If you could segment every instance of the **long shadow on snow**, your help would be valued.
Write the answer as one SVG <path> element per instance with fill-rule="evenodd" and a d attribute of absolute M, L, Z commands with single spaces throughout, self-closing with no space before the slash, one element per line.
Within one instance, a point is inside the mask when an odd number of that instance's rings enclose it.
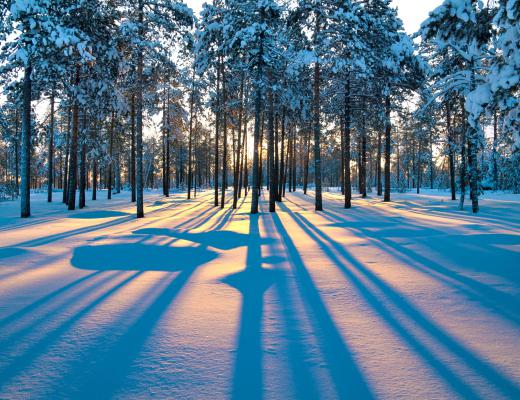
<path fill-rule="evenodd" d="M 342 246 L 301 216 L 291 212 L 287 207 L 283 206 L 301 228 L 315 240 L 323 250 L 335 263 L 338 267 L 357 287 L 366 297 L 375 310 L 393 327 L 428 361 L 434 366 L 449 384 L 463 396 L 473 398 L 479 398 L 470 386 L 463 382 L 452 372 L 423 347 L 418 347 L 418 342 L 407 333 L 404 327 L 399 327 L 398 322 L 389 313 L 377 299 L 355 276 L 334 254 L 331 249 L 339 253 L 357 272 L 361 273 L 381 291 L 389 301 L 394 304 L 433 338 L 461 360 L 468 366 L 507 396 L 514 398 L 520 398 L 520 388 L 497 370 L 490 364 L 477 356 L 413 306 L 408 300 L 389 286 L 361 263 Z"/>
<path fill-rule="evenodd" d="M 132 274 L 107 290 L 94 300 L 82 308 L 56 328 L 47 332 L 44 337 L 30 345 L 21 355 L 17 355 L 13 360 L 7 363 L 5 367 L 0 370 L 0 393 L 3 387 L 13 378 L 24 372 L 28 368 L 30 367 L 37 358 L 45 353 L 53 344 L 58 343 L 61 337 L 65 334 L 79 321 L 102 303 L 107 300 L 123 287 L 139 276 L 143 272 L 139 271 L 136 273 Z"/>
<path fill-rule="evenodd" d="M 323 350 L 335 388 L 339 398 L 358 398 L 369 399 L 374 397 L 370 387 L 355 361 L 333 319 L 329 313 L 318 289 L 315 285 L 295 245 L 277 214 L 271 214 L 277 231 L 280 235 L 286 248 L 291 266 L 296 278 L 305 305 L 315 324 L 318 340 Z"/>
<path fill-rule="evenodd" d="M 385 251 L 400 259 L 406 264 L 419 270 L 437 280 L 464 293 L 468 298 L 476 300 L 516 324 L 520 324 L 520 310 L 518 298 L 489 286 L 469 277 L 465 276 L 405 247 L 405 246 L 384 236 L 394 233 L 394 228 L 387 224 L 390 228 L 390 232 L 380 231 L 376 232 L 370 229 L 374 222 L 363 215 L 366 211 L 356 208 L 344 214 L 338 211 L 326 210 L 320 215 L 332 222 L 332 226 L 341 227 L 355 231 L 374 243 Z M 446 233 L 432 228 L 422 229 L 426 233 L 420 234 L 416 224 L 407 220 L 409 219 L 399 217 L 400 230 L 405 231 L 409 229 L 413 229 L 413 235 L 406 235 L 415 238 L 425 237 L 426 243 L 448 240 L 450 247 L 458 246 L 457 242 L 446 237 Z M 487 265 L 494 268 L 490 268 L 485 272 L 514 280 L 514 277 L 518 275 L 513 263 L 509 266 L 505 266 L 505 270 L 510 277 L 497 273 L 496 260 Z M 462 247 L 457 251 L 450 252 L 450 257 L 459 252 L 480 251 L 480 247 L 469 249 Z M 461 259 L 461 264 L 470 269 L 466 259 Z M 472 242 L 474 234 L 463 238 L 464 240 Z M 485 254 L 492 255 L 496 251 L 494 247 Z M 436 231 L 434 236 L 425 231 Z M 507 241 L 512 242 L 512 238 L 508 237 Z M 370 212 L 378 212 L 372 208 Z M 485 246 L 485 239 L 486 233 L 483 237 Z M 305 197 L 297 197 L 307 200 Z M 506 252 L 500 248 L 500 252 Z"/>

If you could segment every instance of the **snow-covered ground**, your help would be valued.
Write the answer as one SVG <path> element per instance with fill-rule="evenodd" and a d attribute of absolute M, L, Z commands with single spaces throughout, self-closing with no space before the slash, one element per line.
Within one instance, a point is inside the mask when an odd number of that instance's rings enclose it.
<path fill-rule="evenodd" d="M 0 399 L 63 399 L 146 398 L 169 399 L 349 399 L 378 398 L 387 399 L 520 398 L 520 196 L 496 194 L 484 197 L 479 215 L 457 209 L 446 193 L 397 194 L 389 205 L 374 197 L 364 200 L 356 198 L 351 210 L 343 210 L 340 193 L 324 193 L 324 212 L 314 213 L 313 198 L 299 192 L 288 195 L 276 214 L 269 214 L 264 200 L 261 215 L 249 217 L 250 197 L 241 200 L 239 210 L 213 208 L 211 190 L 188 202 L 182 192 L 165 199 L 158 192 L 146 193 L 146 219 L 136 220 L 127 193 L 117 194 L 112 201 L 88 202 L 88 209 L 67 212 L 61 203 L 47 204 L 43 194 L 33 195 L 32 219 L 18 219 L 19 203 L 0 202 Z"/>

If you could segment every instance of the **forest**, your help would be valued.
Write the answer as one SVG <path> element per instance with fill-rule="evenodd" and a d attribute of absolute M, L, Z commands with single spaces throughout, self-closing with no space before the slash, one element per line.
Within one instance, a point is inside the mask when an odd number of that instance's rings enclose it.
<path fill-rule="evenodd" d="M 105 188 L 108 198 L 124 189 L 131 190 L 137 216 L 142 218 L 144 189 L 161 187 L 167 197 L 171 187 L 186 189 L 188 199 L 200 188 L 215 188 L 215 206 L 224 205 L 225 189 L 233 187 L 233 208 L 243 192 L 252 189 L 252 213 L 257 213 L 259 192 L 264 186 L 269 192 L 270 212 L 287 191 L 314 189 L 316 210 L 323 209 L 322 189 L 341 188 L 346 209 L 350 207 L 353 189 L 364 197 L 373 190 L 389 202 L 392 193 L 427 188 L 446 188 L 462 207 L 467 197 L 474 213 L 479 210 L 478 197 L 482 190 L 520 191 L 519 144 L 519 79 L 518 2 L 446 1 L 429 15 L 415 35 L 406 35 L 396 11 L 387 0 L 278 2 L 274 1 L 218 1 L 204 6 L 198 18 L 184 3 L 168 0 L 140 1 L 3 1 L 1 21 L 1 84 L 5 90 L 0 113 L 0 173 L 3 198 L 21 197 L 21 217 L 30 216 L 30 190 L 48 190 L 48 201 L 63 201 L 70 211 L 84 206 Z"/>
<path fill-rule="evenodd" d="M 180 399 L 213 400 L 520 399 L 520 0 L 211 0 L 58 0 L 0 0 L 0 399 Z"/>

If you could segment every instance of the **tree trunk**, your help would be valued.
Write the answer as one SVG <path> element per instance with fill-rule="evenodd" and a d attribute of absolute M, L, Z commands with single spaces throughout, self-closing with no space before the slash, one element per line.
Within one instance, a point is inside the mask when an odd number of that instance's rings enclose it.
<path fill-rule="evenodd" d="M 218 193 L 219 185 L 219 132 L 221 115 L 220 104 L 220 90 L 221 68 L 221 61 L 219 57 L 219 64 L 217 67 L 216 97 L 216 102 L 215 125 L 215 149 L 214 172 L 214 206 L 219 206 L 219 191 Z"/>
<path fill-rule="evenodd" d="M 221 209 L 225 208 L 224 207 L 225 199 L 225 192 L 227 188 L 227 104 L 226 83 L 226 79 L 224 71 L 224 66 L 222 66 L 222 84 L 223 106 L 224 110 L 223 111 L 223 152 L 222 175 L 221 200 Z"/>
<path fill-rule="evenodd" d="M 313 97 L 314 129 L 314 152 L 315 174 L 315 210 L 320 212 L 323 208 L 322 201 L 321 151 L 320 144 L 320 65 L 318 61 L 316 61 L 314 67 Z M 317 43 L 319 32 L 320 34 L 320 23 L 319 14 L 316 12 L 315 37 L 315 43 Z"/>
<path fill-rule="evenodd" d="M 382 142 L 382 136 L 381 131 L 378 127 L 377 132 L 377 144 L 376 167 L 376 180 L 377 196 L 381 196 L 383 191 L 382 184 L 382 173 L 381 166 L 382 154 L 381 150 Z"/>
<path fill-rule="evenodd" d="M 448 99 L 446 103 L 446 121 L 448 141 L 448 151 L 449 169 L 450 179 L 451 199 L 456 201 L 456 193 L 455 170 L 455 155 L 454 146 L 455 146 L 452 127 L 451 126 L 451 106 Z"/>
<path fill-rule="evenodd" d="M 136 162 L 137 166 L 136 181 L 136 194 L 137 205 L 136 215 L 138 219 L 144 217 L 144 199 L 143 176 L 143 144 L 142 142 L 143 132 L 143 54 L 142 49 L 138 49 L 137 62 L 137 74 L 136 78 L 137 82 L 136 121 Z M 138 20 L 139 24 L 138 33 L 139 39 L 143 40 L 144 34 L 144 29 L 143 25 L 144 15 L 144 4 L 143 0 L 138 0 Z"/>
<path fill-rule="evenodd" d="M 47 201 L 52 203 L 53 178 L 53 173 L 54 167 L 53 163 L 54 153 L 54 106 L 55 104 L 54 89 L 51 94 L 50 101 L 50 121 L 48 143 L 48 159 L 47 192 Z"/>
<path fill-rule="evenodd" d="M 494 189 L 495 191 L 499 189 L 498 184 L 498 168 L 497 161 L 498 155 L 497 151 L 498 137 L 498 114 L 495 108 L 493 118 L 493 145 L 492 164 L 493 162 L 492 168 Z"/>
<path fill-rule="evenodd" d="M 108 191 L 107 198 L 110 200 L 112 197 L 112 190 L 113 182 L 112 178 L 113 174 L 113 145 L 114 137 L 113 139 L 114 133 L 115 114 L 116 113 L 112 112 L 109 134 L 109 161 L 108 166 L 107 181 Z"/>
<path fill-rule="evenodd" d="M 350 168 L 351 154 L 351 116 L 350 93 L 350 78 L 348 78 L 345 87 L 344 119 L 344 152 L 343 156 L 344 160 L 344 208 L 350 208 L 352 195 L 351 188 L 351 173 Z"/>
<path fill-rule="evenodd" d="M 278 201 L 281 202 L 284 195 L 285 189 L 285 165 L 286 167 L 285 157 L 285 108 L 282 108 L 281 123 L 281 135 L 280 158 L 280 165 L 278 179 Z"/>
<path fill-rule="evenodd" d="M 388 94 L 385 99 L 385 153 L 384 176 L 384 201 L 388 203 L 391 199 L 391 173 L 390 169 L 391 165 L 391 121 L 390 117 L 391 107 L 391 100 Z"/>
<path fill-rule="evenodd" d="M 70 153 L 69 174 L 68 197 L 68 210 L 75 210 L 76 191 L 77 183 L 77 166 L 78 144 L 79 116 L 79 106 L 77 98 L 73 98 L 72 117 L 72 132 Z M 75 86 L 78 87 L 80 79 L 80 67 L 77 65 L 75 75 Z"/>
<path fill-rule="evenodd" d="M 23 88 L 22 132 L 21 149 L 21 217 L 24 218 L 30 217 L 30 184 L 31 178 L 30 174 L 31 160 L 31 108 L 32 86 L 31 76 L 32 68 L 30 64 L 25 69 L 24 73 Z"/>
<path fill-rule="evenodd" d="M 67 110 L 67 120 L 66 143 L 66 151 L 64 165 L 63 184 L 62 182 L 63 190 L 62 203 L 68 204 L 68 172 L 70 152 L 71 122 L 71 107 L 69 106 Z"/>
<path fill-rule="evenodd" d="M 252 191 L 251 214 L 257 214 L 258 212 L 259 195 L 260 187 L 260 173 L 261 163 L 259 160 L 260 155 L 259 152 L 259 146 L 261 146 L 260 136 L 261 114 L 261 108 L 262 94 L 260 82 L 262 78 L 262 64 L 260 61 L 257 67 L 257 77 L 255 99 L 255 114 L 253 138 L 253 154 L 252 177 Z M 262 50 L 261 46 L 260 50 Z"/>
<path fill-rule="evenodd" d="M 238 120 L 238 140 L 235 159 L 234 178 L 233 182 L 234 186 L 233 195 L 233 203 L 232 208 L 235 209 L 237 208 L 238 195 L 240 183 L 239 182 L 240 164 L 241 146 L 242 126 L 243 104 L 243 93 L 244 77 L 242 73 L 239 96 L 240 98 L 240 102 Z"/>
<path fill-rule="evenodd" d="M 360 191 L 362 198 L 366 198 L 367 196 L 366 180 L 367 172 L 367 146 L 366 127 L 365 114 L 364 112 L 365 108 L 365 104 L 363 100 L 362 114 L 361 139 L 361 163 L 359 175 L 360 175 Z"/>
<path fill-rule="evenodd" d="M 275 212 L 276 208 L 276 192 L 277 190 L 275 173 L 276 175 L 275 164 L 275 154 L 274 156 L 275 148 L 275 140 L 274 117 L 274 100 L 273 91 L 270 86 L 268 93 L 268 150 L 269 178 L 269 212 Z M 269 79 L 271 86 L 272 84 L 272 79 Z"/>
<path fill-rule="evenodd" d="M 78 203 L 80 209 L 84 208 L 86 203 L 85 197 L 86 179 L 86 154 L 87 150 L 86 141 L 86 111 L 87 110 L 83 109 L 83 118 L 81 138 L 81 147 L 80 154 L 81 152 L 80 165 L 79 188 L 79 205 Z"/>
<path fill-rule="evenodd" d="M 136 202 L 136 146 L 135 142 L 136 140 L 135 117 L 135 93 L 132 93 L 131 100 L 131 145 L 130 168 L 130 172 L 131 194 L 131 202 Z"/>
<path fill-rule="evenodd" d="M 193 123 L 193 119 L 194 97 L 194 71 L 192 77 L 192 87 L 190 99 L 189 118 L 189 127 L 188 150 L 188 180 L 187 195 L 187 199 L 191 199 L 191 192 L 193 172 L 192 169 L 192 157 L 193 159 L 192 151 Z"/>
<path fill-rule="evenodd" d="M 304 159 L 303 184 L 303 193 L 307 195 L 308 181 L 309 172 L 310 154 L 310 125 L 308 130 L 307 130 L 304 142 L 304 152 L 305 150 Z"/>

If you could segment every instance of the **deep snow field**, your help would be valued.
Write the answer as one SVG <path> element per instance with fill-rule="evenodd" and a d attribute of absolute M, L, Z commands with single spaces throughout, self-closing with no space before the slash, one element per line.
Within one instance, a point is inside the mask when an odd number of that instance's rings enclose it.
<path fill-rule="evenodd" d="M 314 213 L 314 197 L 291 192 L 272 215 L 264 198 L 261 215 L 249 217 L 250 196 L 240 200 L 239 210 L 230 210 L 231 192 L 225 209 L 212 207 L 212 191 L 205 191 L 189 202 L 181 192 L 165 198 L 157 192 L 146 192 L 146 218 L 136 221 L 128 193 L 120 193 L 108 202 L 104 191 L 95 203 L 87 199 L 88 208 L 70 212 L 60 203 L 61 193 L 55 193 L 56 202 L 48 205 L 44 194 L 32 195 L 32 218 L 21 220 L 18 202 L 0 202 L 0 399 L 9 399 L 297 399 L 520 399 L 520 195 L 484 195 L 479 215 L 471 215 L 470 206 L 460 212 L 445 192 L 393 194 L 393 203 L 384 203 L 374 196 L 364 200 L 355 197 L 351 210 L 344 210 L 340 193 L 324 193 L 324 212 Z"/>

